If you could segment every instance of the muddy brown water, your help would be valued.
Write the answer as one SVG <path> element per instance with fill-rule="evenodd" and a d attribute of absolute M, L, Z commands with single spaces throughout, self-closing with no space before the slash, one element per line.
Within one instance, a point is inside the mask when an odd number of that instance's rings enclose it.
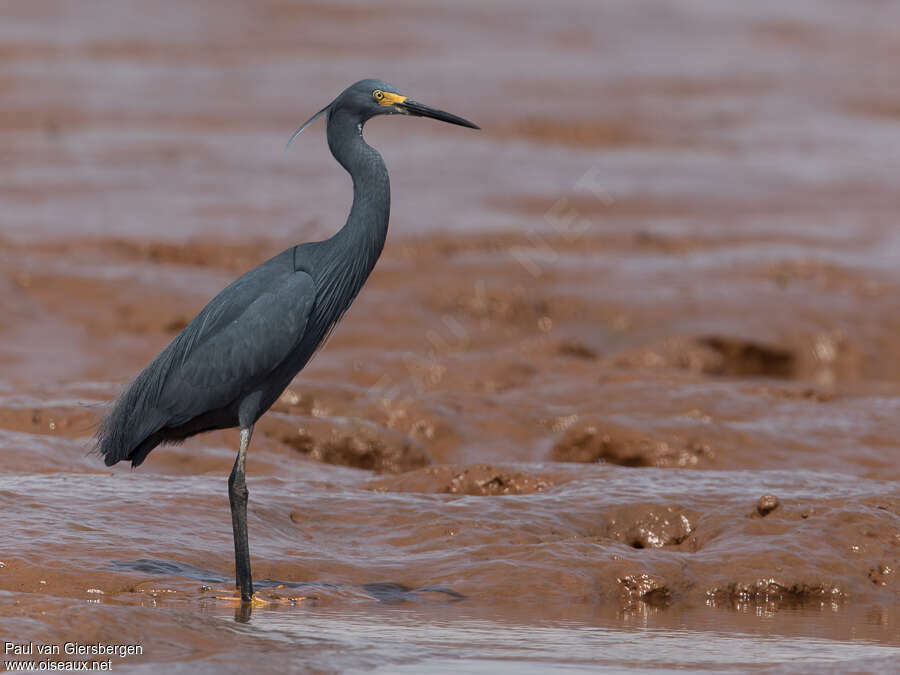
<path fill-rule="evenodd" d="M 653 2 L 302 4 L 286 3 L 105 3 L 82 0 L 8 5 L 0 25 L 0 448 L 0 642 L 139 644 L 144 654 L 113 659 L 119 672 L 308 671 L 461 672 L 665 669 L 890 671 L 900 660 L 900 258 L 898 2 L 771 3 Z M 478 121 L 478 134 L 421 120 L 377 119 L 366 130 L 392 172 L 394 210 L 385 254 L 339 331 L 257 427 L 248 462 L 252 570 L 268 606 L 243 615 L 217 596 L 230 591 L 233 559 L 225 481 L 236 449 L 237 432 L 214 433 L 154 452 L 139 470 L 103 467 L 89 451 L 92 426 L 108 401 L 230 279 L 292 243 L 327 236 L 343 223 L 351 189 L 315 126 L 282 154 L 289 133 L 350 81 L 379 76 L 419 99 Z"/>

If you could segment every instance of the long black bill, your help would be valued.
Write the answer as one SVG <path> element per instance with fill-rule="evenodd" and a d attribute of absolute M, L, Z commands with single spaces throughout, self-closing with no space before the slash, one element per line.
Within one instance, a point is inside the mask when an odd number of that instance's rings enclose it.
<path fill-rule="evenodd" d="M 432 118 L 441 121 L 474 129 L 481 129 L 477 125 L 465 119 L 449 113 L 440 110 L 434 109 L 412 100 L 408 99 L 394 105 L 409 115 Z"/>

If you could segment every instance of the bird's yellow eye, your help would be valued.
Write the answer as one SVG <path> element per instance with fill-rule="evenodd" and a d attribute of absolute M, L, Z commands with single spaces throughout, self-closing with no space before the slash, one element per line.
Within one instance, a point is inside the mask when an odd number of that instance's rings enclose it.
<path fill-rule="evenodd" d="M 379 105 L 387 107 L 396 105 L 405 101 L 406 97 L 401 95 L 381 90 L 374 90 L 372 94 L 374 99 Z"/>

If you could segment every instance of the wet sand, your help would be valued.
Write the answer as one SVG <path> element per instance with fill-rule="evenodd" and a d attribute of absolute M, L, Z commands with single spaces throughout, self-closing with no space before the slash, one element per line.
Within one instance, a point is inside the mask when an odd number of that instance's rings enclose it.
<path fill-rule="evenodd" d="M 0 324 L 0 633 L 4 642 L 140 643 L 145 653 L 113 661 L 116 671 L 312 671 L 459 672 L 678 668 L 884 671 L 900 657 L 900 193 L 897 3 L 835 3 L 730 8 L 707 2 L 405 5 L 301 5 L 266 3 L 157 3 L 152 15 L 141 3 L 19 3 L 0 24 L 0 284 L 3 320 Z M 315 126 L 282 154 L 289 133 L 352 80 L 380 76 L 420 100 L 473 119 L 484 127 L 478 135 L 421 120 L 375 119 L 365 134 L 386 158 L 394 187 L 391 230 L 382 260 L 335 335 L 258 425 L 248 459 L 249 525 L 254 577 L 270 605 L 245 616 L 217 597 L 230 590 L 234 560 L 225 481 L 237 447 L 237 431 L 217 432 L 156 450 L 138 470 L 107 469 L 89 453 L 94 422 L 117 392 L 229 280 L 293 243 L 327 236 L 344 222 L 351 188 Z"/>

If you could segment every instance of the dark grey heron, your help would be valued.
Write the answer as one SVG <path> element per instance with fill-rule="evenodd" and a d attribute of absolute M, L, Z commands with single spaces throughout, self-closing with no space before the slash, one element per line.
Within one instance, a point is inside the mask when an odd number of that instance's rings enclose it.
<path fill-rule="evenodd" d="M 136 468 L 158 444 L 178 442 L 207 430 L 240 427 L 240 446 L 228 483 L 234 537 L 236 582 L 243 603 L 252 602 L 253 592 L 246 519 L 248 492 L 245 481 L 245 458 L 255 424 L 309 360 L 352 303 L 379 258 L 387 234 L 390 200 L 389 176 L 381 155 L 364 141 L 362 133 L 364 122 L 377 115 L 404 114 L 431 118 L 474 129 L 480 128 L 465 119 L 412 101 L 381 80 L 367 79 L 353 84 L 298 129 L 287 144 L 321 115 L 327 116 L 327 142 L 334 157 L 353 178 L 353 203 L 345 225 L 328 240 L 293 246 L 241 276 L 213 298 L 128 387 L 99 426 L 97 448 L 108 466 L 127 459 Z"/>

